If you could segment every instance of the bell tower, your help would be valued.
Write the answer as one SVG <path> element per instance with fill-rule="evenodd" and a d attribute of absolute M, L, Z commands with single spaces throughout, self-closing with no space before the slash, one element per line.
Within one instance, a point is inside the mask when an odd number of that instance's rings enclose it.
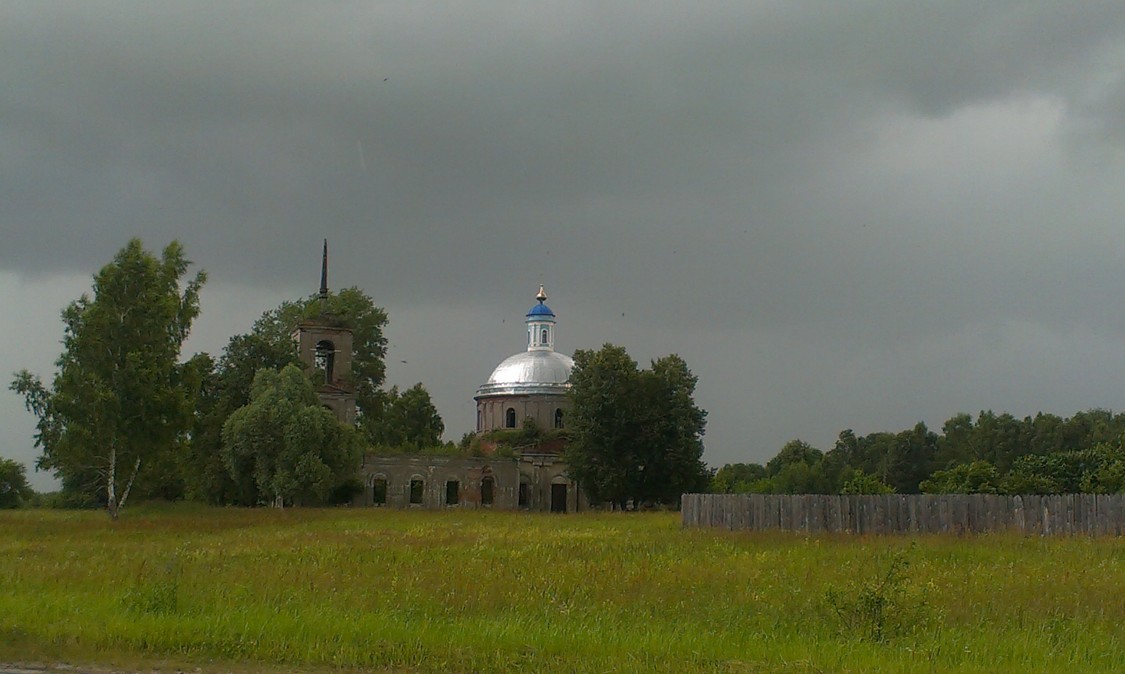
<path fill-rule="evenodd" d="M 323 247 L 320 289 L 318 295 L 319 312 L 316 316 L 300 321 L 291 335 L 297 344 L 299 360 L 313 381 L 320 403 L 335 414 L 341 422 L 354 424 L 356 420 L 356 402 L 352 380 L 353 333 L 351 329 L 340 318 L 328 312 L 328 246 L 325 238 Z"/>

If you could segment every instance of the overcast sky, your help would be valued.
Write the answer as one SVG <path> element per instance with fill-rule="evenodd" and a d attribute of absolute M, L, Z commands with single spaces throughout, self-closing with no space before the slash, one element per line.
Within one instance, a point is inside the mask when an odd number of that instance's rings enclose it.
<path fill-rule="evenodd" d="M 523 316 L 543 281 L 559 321 L 556 346 L 566 352 L 617 342 L 640 362 L 676 351 L 699 377 L 697 402 L 709 412 L 705 459 L 711 464 L 768 459 L 790 438 L 829 449 L 839 431 L 901 430 L 923 420 L 937 431 L 952 414 L 990 409 L 1024 415 L 1125 405 L 1125 3 L 1048 1 L 563 3 L 495 2 L 6 2 L 0 4 L 0 287 L 0 373 L 27 367 L 49 380 L 61 345 L 60 309 L 91 287 L 91 275 L 134 235 L 155 251 L 175 237 L 210 278 L 189 349 L 216 354 L 266 309 L 317 290 L 321 239 L 329 238 L 332 287 L 360 286 L 389 312 L 388 384 L 426 384 L 454 441 L 475 424 L 474 391 L 504 357 L 524 348 Z M 32 464 L 34 420 L 14 393 L 0 395 L 0 455 Z M 49 476 L 28 472 L 36 488 L 51 487 Z"/>

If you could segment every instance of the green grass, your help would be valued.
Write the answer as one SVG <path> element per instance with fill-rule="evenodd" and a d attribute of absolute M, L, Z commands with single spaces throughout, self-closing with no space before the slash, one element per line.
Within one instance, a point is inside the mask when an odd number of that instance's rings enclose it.
<path fill-rule="evenodd" d="M 983 537 L 815 537 L 680 529 L 677 514 L 589 514 L 558 516 L 484 512 L 401 512 L 386 510 L 241 510 L 182 506 L 128 510 L 117 524 L 95 512 L 13 511 L 0 513 L 0 661 L 63 661 L 124 666 L 160 663 L 216 669 L 287 670 L 644 672 L 1125 672 L 1125 544 L 1117 539 Z"/>

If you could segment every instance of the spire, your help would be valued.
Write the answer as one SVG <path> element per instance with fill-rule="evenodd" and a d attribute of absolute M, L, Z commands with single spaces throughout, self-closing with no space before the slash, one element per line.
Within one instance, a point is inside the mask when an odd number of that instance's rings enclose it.
<path fill-rule="evenodd" d="M 328 276 L 328 251 L 327 240 L 325 237 L 323 245 L 321 279 L 319 293 L 319 297 L 322 302 L 326 302 L 328 297 L 328 286 L 327 282 Z"/>

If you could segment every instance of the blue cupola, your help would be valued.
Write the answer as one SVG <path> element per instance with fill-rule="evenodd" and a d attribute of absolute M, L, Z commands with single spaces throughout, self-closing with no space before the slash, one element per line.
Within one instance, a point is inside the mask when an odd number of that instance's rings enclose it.
<path fill-rule="evenodd" d="M 536 298 L 538 303 L 531 308 L 526 315 L 526 320 L 528 332 L 528 351 L 543 350 L 553 350 L 554 338 L 555 314 L 545 303 L 547 296 L 543 285 L 540 285 Z"/>

